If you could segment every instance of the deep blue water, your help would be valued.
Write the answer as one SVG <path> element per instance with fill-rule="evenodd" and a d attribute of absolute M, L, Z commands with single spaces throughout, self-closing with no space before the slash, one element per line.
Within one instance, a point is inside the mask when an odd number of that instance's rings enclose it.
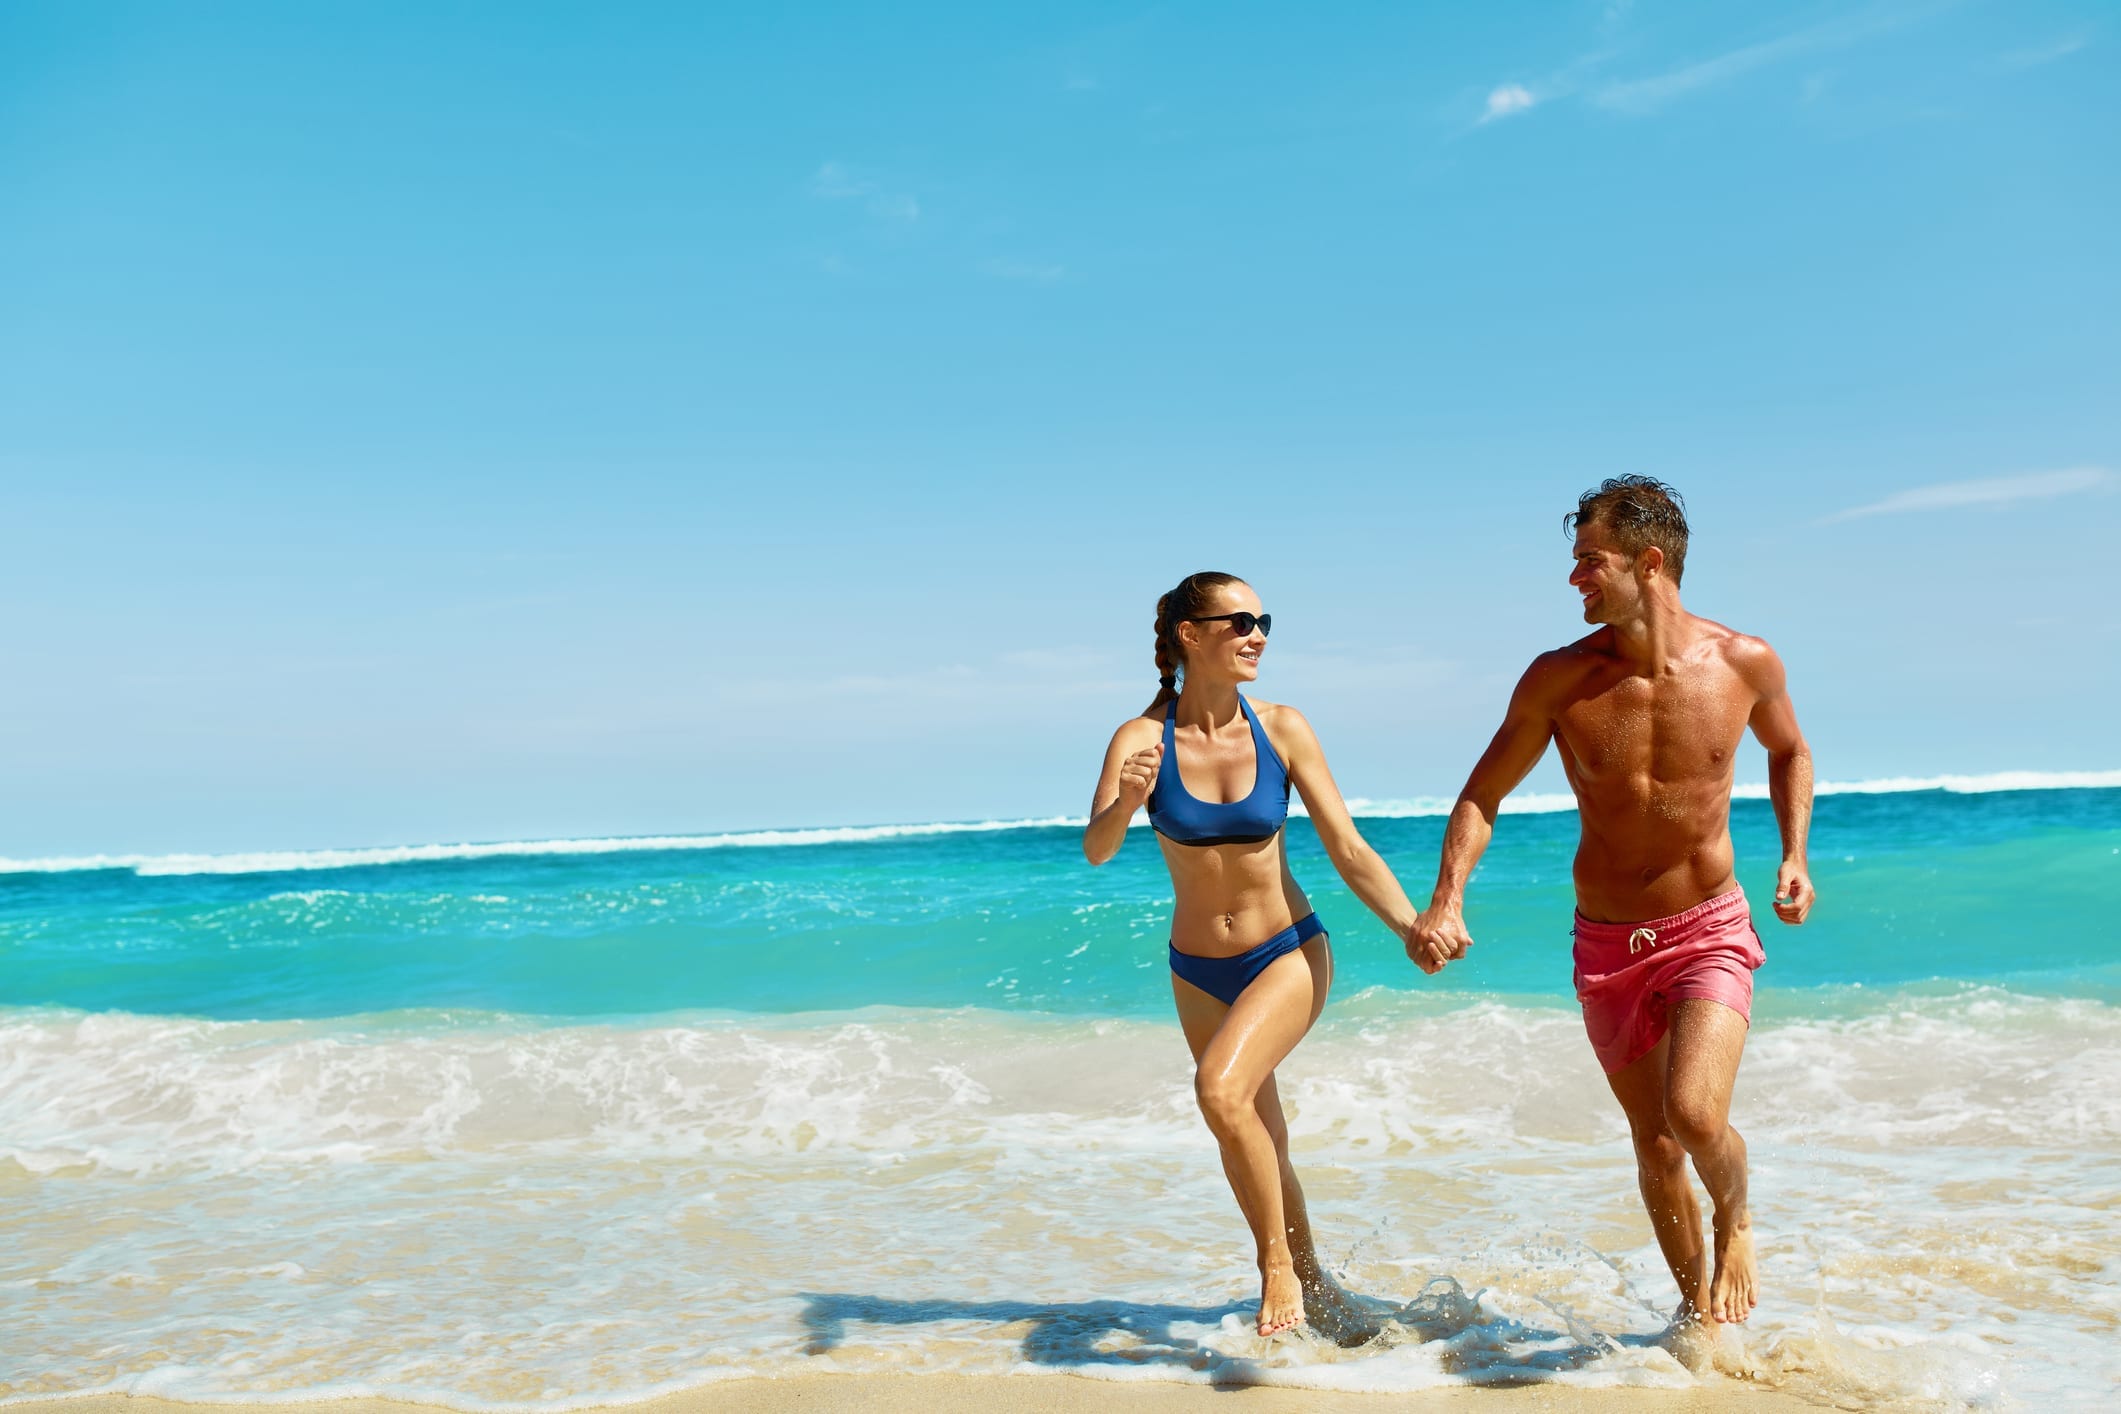
<path fill-rule="evenodd" d="M 470 858 L 262 872 L 149 874 L 117 869 L 0 874 L 0 1007 L 47 1006 L 240 1019 L 326 1017 L 417 1008 L 571 1017 L 703 1010 L 767 1014 L 889 1005 L 1141 1016 L 1170 1006 L 1162 955 L 1170 889 L 1153 839 L 1136 830 L 1117 859 L 1099 870 L 1082 862 L 1075 827 L 1030 827 L 827 843 Z M 2121 987 L 2121 789 L 2059 789 L 1967 794 L 1930 791 L 1820 798 L 1810 855 L 1821 903 L 1805 927 L 1786 928 L 1767 911 L 1778 841 L 1766 801 L 1737 801 L 1732 828 L 1770 961 L 1758 978 L 1767 1005 L 1796 1004 L 1781 992 L 1972 981 L 2115 1000 Z M 1305 820 L 1289 825 L 1292 866 L 1334 934 L 1341 995 L 1369 987 L 1562 999 L 1568 995 L 1569 866 L 1577 819 L 1561 813 L 1505 815 L 1468 900 L 1477 949 L 1438 980 L 1420 977 L 1391 936 L 1340 886 Z M 1432 883 L 1442 819 L 1369 818 L 1360 825 L 1419 901 Z"/>

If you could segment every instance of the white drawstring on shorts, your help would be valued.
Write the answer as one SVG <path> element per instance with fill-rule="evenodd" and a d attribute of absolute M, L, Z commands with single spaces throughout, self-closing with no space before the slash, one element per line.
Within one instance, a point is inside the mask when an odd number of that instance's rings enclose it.
<path fill-rule="evenodd" d="M 1631 956 L 1638 953 L 1641 945 L 1645 942 L 1654 948 L 1657 942 L 1657 934 L 1654 929 L 1646 927 L 1638 927 L 1630 934 L 1629 943 Z"/>

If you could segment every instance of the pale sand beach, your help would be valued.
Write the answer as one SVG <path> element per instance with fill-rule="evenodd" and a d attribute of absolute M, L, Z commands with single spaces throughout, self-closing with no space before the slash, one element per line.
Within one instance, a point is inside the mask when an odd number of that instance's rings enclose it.
<path fill-rule="evenodd" d="M 1772 1414 L 1837 1407 L 1722 1379 L 1691 1391 L 1636 1388 L 1583 1389 L 1538 1385 L 1497 1388 L 1452 1387 L 1409 1393 L 1352 1393 L 1290 1388 L 1185 1385 L 1153 1382 L 1115 1382 L 1065 1375 L 1008 1377 L 816 1375 L 727 1381 L 620 1407 L 630 1414 L 978 1414 L 1056 1411 L 1104 1414 L 1186 1414 L 1213 1409 L 1224 1414 L 1380 1414 L 1384 1411 L 1448 1411 L 1461 1414 Z M 192 1404 L 139 1396 L 103 1395 L 11 1403 L 8 1414 L 256 1414 L 262 1408 L 295 1406 L 252 1403 Z M 427 1414 L 436 1407 L 378 1398 L 299 1402 L 303 1414 Z"/>

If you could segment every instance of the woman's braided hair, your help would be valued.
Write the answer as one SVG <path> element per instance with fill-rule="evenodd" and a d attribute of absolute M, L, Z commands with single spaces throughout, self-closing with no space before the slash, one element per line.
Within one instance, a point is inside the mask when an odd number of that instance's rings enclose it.
<path fill-rule="evenodd" d="M 1178 696 L 1178 684 L 1183 659 L 1175 629 L 1181 621 L 1197 617 L 1209 609 L 1218 590 L 1244 582 L 1236 576 L 1220 572 L 1204 571 L 1189 575 L 1158 600 L 1155 623 L 1155 659 L 1160 681 L 1159 691 L 1143 713 L 1151 713 Z"/>

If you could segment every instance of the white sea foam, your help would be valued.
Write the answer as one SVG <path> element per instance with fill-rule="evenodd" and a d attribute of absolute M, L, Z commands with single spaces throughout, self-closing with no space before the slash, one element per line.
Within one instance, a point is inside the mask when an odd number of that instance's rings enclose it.
<path fill-rule="evenodd" d="M 0 1011 L 0 1305 L 25 1357 L 0 1365 L 0 1398 L 102 1389 L 202 1400 L 362 1391 L 470 1408 L 544 1408 L 629 1398 L 744 1371 L 1027 1373 L 1388 1391 L 1536 1375 L 1566 1384 L 1687 1386 L 1694 1378 L 1653 1339 L 1674 1295 L 1637 1202 L 1627 1132 L 1567 1008 L 1445 1002 L 1378 991 L 1341 1000 L 1279 1072 L 1296 1156 L 1329 1262 L 1390 1321 L 1385 1341 L 1356 1351 L 1250 1333 L 1250 1255 L 1169 1022 L 898 1011 L 787 1019 L 708 1017 L 627 1027 L 385 1017 L 242 1024 L 43 1010 Z M 1751 1147 L 1765 1303 L 1720 1366 L 1826 1403 L 2056 1406 L 2109 1392 L 2121 1368 L 2110 1338 L 2121 1262 L 2121 1011 L 2094 1003 L 1975 990 L 1887 999 L 1863 1015 L 1760 1022 L 1751 1038 L 1734 1114 Z"/>
<path fill-rule="evenodd" d="M 1035 819 L 761 830 L 702 835 L 618 837 L 477 843 L 447 843 L 311 850 L 259 851 L 220 854 L 98 855 L 27 859 L 0 858 L 0 873 L 25 873 L 129 870 L 142 875 L 238 874 L 284 872 L 506 857 L 562 856 L 730 848 L 842 844 L 912 837 L 966 834 L 1084 824 L 1082 817 L 1054 817 Z"/>
<path fill-rule="evenodd" d="M 307 850 L 250 851 L 215 854 L 107 854 L 19 859 L 0 857 L 0 874 L 127 870 L 143 875 L 253 874 L 510 857 L 575 856 L 640 852 L 827 845 L 1060 827 L 1080 828 L 1087 820 L 1079 815 L 1019 819 L 774 829 L 705 834 L 407 845 Z M 1972 794 L 2010 791 L 2121 788 L 2121 770 L 2105 771 L 2039 772 L 2024 771 L 1817 783 L 1816 794 L 1885 794 L 1926 791 Z M 1349 798 L 1350 811 L 1362 818 L 1411 818 L 1449 815 L 1453 798 L 1424 796 L 1392 799 Z M 1532 792 L 1505 798 L 1502 813 L 1552 813 L 1574 810 L 1575 800 L 1570 794 Z M 1766 799 L 1770 791 L 1765 783 L 1738 783 L 1732 793 L 1739 799 Z M 1132 826 L 1145 829 L 1147 816 L 1138 814 Z M 1307 814 L 1300 802 L 1292 802 L 1292 814 Z"/>
<path fill-rule="evenodd" d="M 1928 791 L 1969 794 L 2035 790 L 2121 788 L 2121 770 L 2057 772 L 2008 771 L 1976 775 L 1943 775 L 1924 777 L 1894 777 L 1852 782 L 1822 782 L 1815 788 L 1818 794 L 1879 794 Z M 1768 786 L 1761 784 L 1739 787 L 1737 792 L 1750 798 L 1767 798 Z"/>

